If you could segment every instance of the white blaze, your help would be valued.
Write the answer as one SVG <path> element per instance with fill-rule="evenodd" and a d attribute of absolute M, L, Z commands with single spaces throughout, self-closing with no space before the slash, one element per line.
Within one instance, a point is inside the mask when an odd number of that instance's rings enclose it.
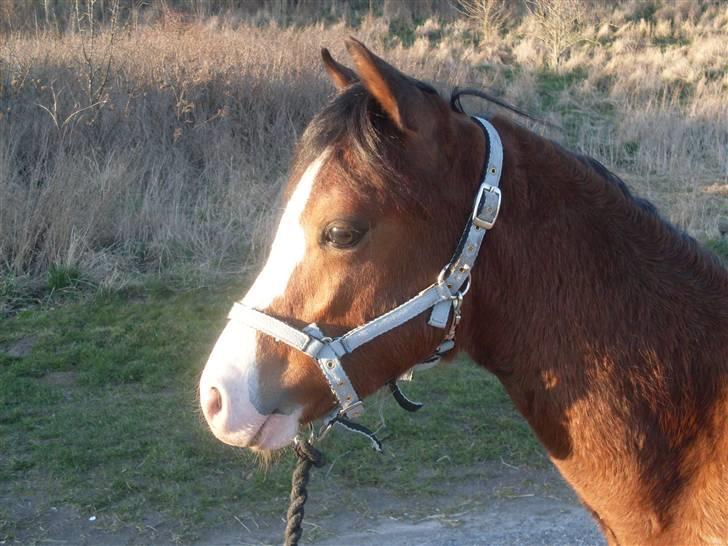
<path fill-rule="evenodd" d="M 242 301 L 246 305 L 263 310 L 269 306 L 276 297 L 282 296 L 285 292 L 291 275 L 296 266 L 303 260 L 305 252 L 305 235 L 301 220 L 302 214 L 305 208 L 318 173 L 327 155 L 325 151 L 307 168 L 292 194 L 283 214 L 274 239 L 268 259 L 263 269 Z"/>
<path fill-rule="evenodd" d="M 223 401 L 221 411 L 207 422 L 217 437 L 223 441 L 236 445 L 246 445 L 258 434 L 256 442 L 269 450 L 282 447 L 291 441 L 297 430 L 301 409 L 290 415 L 263 415 L 258 410 L 262 405 L 260 399 L 258 373 L 256 367 L 257 331 L 234 320 L 228 323 L 217 342 L 204 369 L 200 384 L 201 400 L 204 409 L 210 387 L 215 387 L 221 393 Z M 285 294 L 291 275 L 296 267 L 304 258 L 306 246 L 302 217 L 318 174 L 328 154 L 325 150 L 305 171 L 287 203 L 275 236 L 267 262 L 243 300 L 243 304 L 265 310 L 276 298 Z M 264 423 L 263 432 L 258 433 Z"/>

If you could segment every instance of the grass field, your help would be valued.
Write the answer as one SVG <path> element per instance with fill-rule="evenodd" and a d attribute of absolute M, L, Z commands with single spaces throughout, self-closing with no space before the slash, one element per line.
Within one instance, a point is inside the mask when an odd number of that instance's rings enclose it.
<path fill-rule="evenodd" d="M 196 385 L 203 363 L 222 326 L 228 305 L 242 289 L 241 283 L 220 288 L 176 292 L 163 287 L 100 296 L 20 313 L 4 321 L 0 340 L 0 435 L 4 447 L 0 465 L 0 541 L 42 542 L 46 537 L 36 521 L 52 507 L 67 506 L 111 529 L 137 528 L 140 535 L 187 543 L 201 530 L 242 514 L 267 515 L 284 514 L 293 460 L 290 452 L 266 468 L 247 453 L 218 443 L 203 424 L 196 403 Z M 390 400 L 371 401 L 366 419 L 385 440 L 386 454 L 377 456 L 362 439 L 339 433 L 329 435 L 322 446 L 330 461 L 339 461 L 314 477 L 320 487 L 315 503 L 326 503 L 330 495 L 352 495 L 356 487 L 374 486 L 404 495 L 436 495 L 448 487 L 455 475 L 467 480 L 469 468 L 480 462 L 504 459 L 511 464 L 545 464 L 537 444 L 495 380 L 465 361 L 420 375 L 406 391 L 428 403 L 418 415 L 406 414 Z M 159 535 L 144 527 L 150 519 L 166 531 Z M 27 514 L 16 507 L 31 498 L 34 509 Z"/>

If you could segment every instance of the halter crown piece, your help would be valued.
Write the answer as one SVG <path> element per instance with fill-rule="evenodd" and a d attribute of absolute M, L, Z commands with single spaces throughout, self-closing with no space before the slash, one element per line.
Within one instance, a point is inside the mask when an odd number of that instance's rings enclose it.
<path fill-rule="evenodd" d="M 381 443 L 372 432 L 363 426 L 350 420 L 363 412 L 363 405 L 342 365 L 341 359 L 368 342 L 430 310 L 429 325 L 440 330 L 451 326 L 433 355 L 410 369 L 399 379 L 410 380 L 414 370 L 429 368 L 438 362 L 441 356 L 453 348 L 456 330 L 460 320 L 462 302 L 470 287 L 471 273 L 487 231 L 493 227 L 500 209 L 501 197 L 499 186 L 503 161 L 503 147 L 497 131 L 489 121 L 479 117 L 472 117 L 483 128 L 486 139 L 486 161 L 471 215 L 451 260 L 441 271 L 436 281 L 405 303 L 336 338 L 327 337 L 315 323 L 300 330 L 259 310 L 246 306 L 239 302 L 235 303 L 228 317 L 301 351 L 316 361 L 337 401 L 337 406 L 325 419 L 319 436 L 325 434 L 335 423 L 368 437 L 377 451 L 381 451 Z M 395 380 L 390 383 L 392 393 L 403 408 L 409 411 L 416 411 L 422 406 L 407 399 L 400 391 Z"/>

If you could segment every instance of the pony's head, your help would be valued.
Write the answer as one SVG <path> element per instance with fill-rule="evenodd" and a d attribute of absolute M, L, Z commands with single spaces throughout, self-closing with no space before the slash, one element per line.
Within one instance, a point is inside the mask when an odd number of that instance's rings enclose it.
<path fill-rule="evenodd" d="M 467 116 L 453 111 L 433 88 L 398 71 L 352 38 L 346 44 L 357 71 L 337 63 L 326 49 L 322 51 L 324 66 L 339 93 L 312 121 L 301 139 L 283 198 L 285 205 L 266 264 L 241 302 L 299 329 L 315 322 L 328 336 L 337 336 L 394 308 L 433 282 L 452 254 L 478 186 L 485 144 L 481 131 Z M 337 403 L 315 360 L 238 321 L 230 320 L 216 344 L 199 382 L 202 409 L 211 429 L 221 441 L 234 445 L 266 450 L 281 448 L 293 440 L 299 425 L 322 416 Z M 442 339 L 443 331 L 428 326 L 426 313 L 377 338 L 341 361 L 360 398 L 366 397 L 432 353 Z"/>

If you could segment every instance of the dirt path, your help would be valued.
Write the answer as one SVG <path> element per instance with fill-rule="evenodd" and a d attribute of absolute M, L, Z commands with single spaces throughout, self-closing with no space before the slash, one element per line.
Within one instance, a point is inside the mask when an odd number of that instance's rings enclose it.
<path fill-rule="evenodd" d="M 480 511 L 449 515 L 435 515 L 428 519 L 413 521 L 392 519 L 388 521 L 380 518 L 367 530 L 343 533 L 337 537 L 316 542 L 322 546 L 332 546 L 344 544 L 353 544 L 365 546 L 379 546 L 383 544 L 395 544 L 404 546 L 427 545 L 474 545 L 478 544 L 499 545 L 579 545 L 603 543 L 593 523 L 582 508 L 569 502 L 539 497 L 500 500 Z"/>
<path fill-rule="evenodd" d="M 390 493 L 377 490 L 363 490 L 357 493 L 360 501 L 354 506 L 317 506 L 316 491 L 312 490 L 306 515 L 304 536 L 305 542 L 322 546 L 358 545 L 365 546 L 400 545 L 404 546 L 535 545 L 601 545 L 605 543 L 593 520 L 578 502 L 574 495 L 553 469 L 515 468 L 500 464 L 486 464 L 480 469 L 478 478 L 458 484 L 445 496 L 401 499 Z M 253 520 L 247 522 L 242 518 L 237 528 L 204 535 L 199 544 L 231 545 L 236 544 L 279 544 L 284 522 L 263 523 Z"/>
<path fill-rule="evenodd" d="M 355 491 L 325 491 L 326 481 L 313 475 L 304 525 L 304 543 L 325 546 L 359 545 L 366 546 L 398 545 L 407 546 L 534 545 L 604 545 L 603 540 L 594 522 L 553 469 L 518 468 L 499 463 L 488 463 L 469 470 L 467 479 L 448 479 L 450 488 L 446 494 L 424 494 L 420 497 L 401 497 L 393 490 L 362 488 Z M 142 522 L 134 528 L 114 525 L 101 516 L 94 522 L 66 507 L 37 511 L 33 499 L 15 499 L 14 516 L 25 521 L 13 539 L 0 544 L 57 544 L 102 546 L 151 544 L 158 545 L 186 544 L 164 520 Z M 262 517 L 253 509 L 230 516 L 230 523 L 213 528 L 198 530 L 200 537 L 191 544 L 218 546 L 280 544 L 284 527 L 283 517 Z"/>

